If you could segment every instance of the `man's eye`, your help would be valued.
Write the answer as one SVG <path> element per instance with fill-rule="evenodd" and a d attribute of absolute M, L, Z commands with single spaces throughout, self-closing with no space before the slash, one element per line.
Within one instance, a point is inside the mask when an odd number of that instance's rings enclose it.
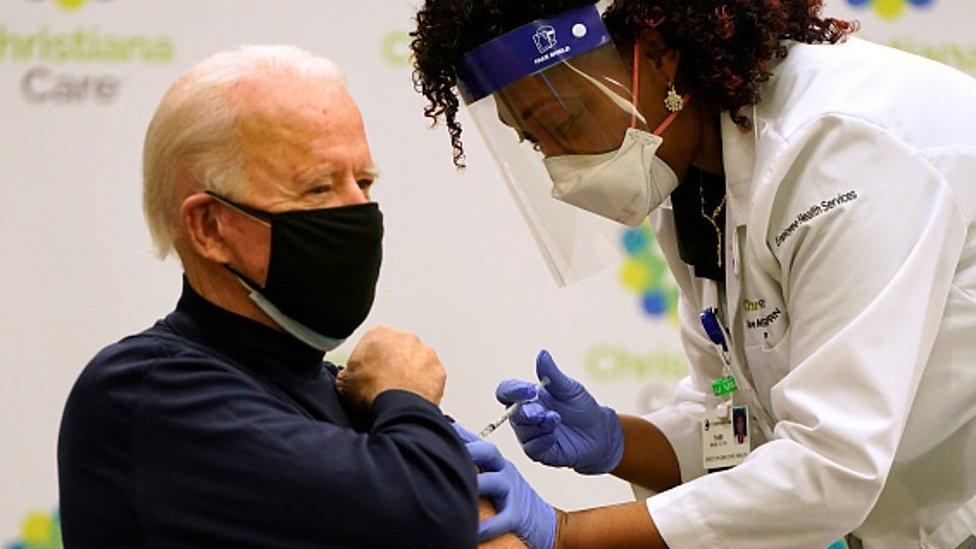
<path fill-rule="evenodd" d="M 365 179 L 357 181 L 357 183 L 362 190 L 369 190 L 373 185 L 375 181 L 370 179 Z"/>
<path fill-rule="evenodd" d="M 308 190 L 309 194 L 316 194 L 314 195 L 324 194 L 328 193 L 332 191 L 332 185 L 321 185 Z"/>

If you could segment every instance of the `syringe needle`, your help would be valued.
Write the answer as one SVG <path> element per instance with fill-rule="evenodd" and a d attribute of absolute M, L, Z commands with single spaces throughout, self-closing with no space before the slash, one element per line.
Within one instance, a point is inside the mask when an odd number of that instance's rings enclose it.
<path fill-rule="evenodd" d="M 479 438 L 485 438 L 492 433 L 499 427 L 508 421 L 521 405 L 528 401 L 523 402 L 516 402 L 508 406 L 500 417 L 493 422 L 488 424 L 479 434 Z M 548 377 L 544 377 L 541 382 L 537 387 L 537 391 L 547 386 L 550 381 Z"/>
<path fill-rule="evenodd" d="M 522 403 L 521 402 L 517 402 L 506 408 L 502 416 L 497 420 L 489 424 L 479 433 L 479 437 L 485 438 L 510 419 L 510 418 Z"/>

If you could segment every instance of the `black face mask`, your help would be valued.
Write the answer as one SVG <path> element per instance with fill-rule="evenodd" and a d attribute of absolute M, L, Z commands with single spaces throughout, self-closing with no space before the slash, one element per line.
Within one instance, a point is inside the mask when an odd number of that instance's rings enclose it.
<path fill-rule="evenodd" d="M 247 215 L 271 226 L 271 250 L 266 282 L 263 287 L 248 278 L 229 265 L 224 265 L 252 290 L 251 299 L 285 330 L 311 346 L 327 351 L 341 344 L 366 318 L 372 307 L 382 259 L 383 217 L 376 203 L 333 208 L 270 213 L 237 203 L 207 190 L 209 195 Z"/>

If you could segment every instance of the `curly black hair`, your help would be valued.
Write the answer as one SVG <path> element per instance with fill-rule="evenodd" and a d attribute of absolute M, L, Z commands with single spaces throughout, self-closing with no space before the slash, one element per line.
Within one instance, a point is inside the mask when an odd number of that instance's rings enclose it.
<path fill-rule="evenodd" d="M 642 30 L 655 27 L 668 48 L 681 52 L 681 81 L 697 98 L 730 113 L 734 122 L 746 130 L 752 122 L 739 110 L 758 102 L 762 84 L 768 80 L 772 60 L 787 56 L 786 40 L 808 43 L 837 43 L 856 30 L 856 23 L 821 16 L 823 0 L 616 0 L 603 17 L 619 45 L 631 45 Z M 464 54 L 486 42 L 536 19 L 551 17 L 567 10 L 593 4 L 594 0 L 426 0 L 416 17 L 417 28 L 411 34 L 415 68 L 413 85 L 429 101 L 424 113 L 435 125 L 443 115 L 450 133 L 455 166 L 464 167 L 464 151 L 461 126 L 457 119 L 459 99 L 455 91 L 458 79 L 456 66 Z"/>

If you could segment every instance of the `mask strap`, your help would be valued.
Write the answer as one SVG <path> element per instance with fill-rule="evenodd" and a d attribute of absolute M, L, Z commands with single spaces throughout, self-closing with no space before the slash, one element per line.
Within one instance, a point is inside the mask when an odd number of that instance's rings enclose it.
<path fill-rule="evenodd" d="M 620 96 L 598 80 L 575 67 L 570 62 L 566 61 L 565 65 L 588 82 L 590 83 L 603 93 L 618 107 L 622 110 L 631 114 L 643 123 L 647 123 L 645 118 L 637 109 L 635 104 Z M 617 85 L 624 87 L 621 83 Z"/>
<path fill-rule="evenodd" d="M 639 60 L 641 51 L 639 43 L 635 39 L 633 55 L 632 82 L 632 101 L 635 114 L 637 111 L 637 106 L 639 95 Z M 656 136 L 660 136 L 675 120 L 681 111 L 680 110 L 671 113 L 652 133 Z M 686 106 L 691 98 L 691 94 L 686 94 L 682 98 Z M 637 127 L 637 118 L 635 115 L 632 119 L 631 128 L 634 129 Z"/>
<path fill-rule="evenodd" d="M 672 124 L 677 117 L 682 111 L 675 111 L 670 114 L 652 133 L 656 136 L 661 136 L 666 129 Z M 682 97 L 686 105 L 691 98 L 691 94 L 687 94 Z"/>
<path fill-rule="evenodd" d="M 249 299 L 285 331 L 306 345 L 324 352 L 330 352 L 342 344 L 346 339 L 331 338 L 315 332 L 301 323 L 285 314 L 273 304 L 261 293 L 259 285 L 228 264 L 223 266 L 232 273 L 249 293 Z"/>
<path fill-rule="evenodd" d="M 266 226 L 271 226 L 271 220 L 272 214 L 241 204 L 235 202 L 213 191 L 207 190 L 203 192 L 219 202 L 241 213 Z"/>
<path fill-rule="evenodd" d="M 308 346 L 323 352 L 330 352 L 342 344 L 346 339 L 330 338 L 314 331 L 281 311 L 258 291 L 252 290 L 249 297 L 252 301 L 286 332 Z"/>
<path fill-rule="evenodd" d="M 222 265 L 232 274 L 233 274 L 246 289 L 250 291 L 258 291 L 262 289 L 261 286 L 251 279 L 229 264 Z"/>

